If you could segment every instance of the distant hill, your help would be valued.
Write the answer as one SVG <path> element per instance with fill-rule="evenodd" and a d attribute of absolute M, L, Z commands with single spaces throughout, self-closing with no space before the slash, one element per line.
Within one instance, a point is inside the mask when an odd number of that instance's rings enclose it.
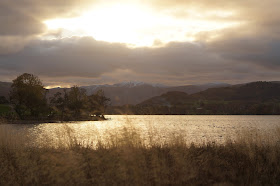
<path fill-rule="evenodd" d="M 226 87 L 214 88 L 210 88 L 204 91 L 189 95 L 185 93 L 176 91 L 174 92 L 169 92 L 160 96 L 155 97 L 145 101 L 139 105 L 154 104 L 164 104 L 165 101 L 171 104 L 181 104 L 185 102 L 196 100 L 219 101 L 257 101 L 262 102 L 267 101 L 280 100 L 280 84 L 271 82 L 253 82 L 247 84 L 235 86 L 237 85 Z"/>
<path fill-rule="evenodd" d="M 165 88 L 159 86 L 155 86 L 150 84 L 142 83 L 137 84 L 127 83 L 123 83 L 121 84 L 109 85 L 105 85 L 93 86 L 81 87 L 86 89 L 88 94 L 91 94 L 101 89 L 104 91 L 106 97 L 109 97 L 111 100 L 111 104 L 114 105 L 135 104 L 139 103 L 145 100 L 155 96 L 160 95 L 165 92 Z"/>
<path fill-rule="evenodd" d="M 192 97 L 198 99 L 216 100 L 233 101 L 254 101 L 263 102 L 267 101 L 280 100 L 280 85 L 279 83 L 269 82 L 253 82 L 251 83 L 245 84 L 241 86 L 235 86 L 220 88 L 213 88 L 209 89 L 206 91 L 201 92 L 191 96 Z"/>
<path fill-rule="evenodd" d="M 100 89 L 104 90 L 106 96 L 110 98 L 112 103 L 112 105 L 123 105 L 130 104 L 135 105 L 133 104 L 138 104 L 146 100 L 155 96 L 158 96 L 167 92 L 172 91 L 178 91 L 185 92 L 189 94 L 197 93 L 198 92 L 214 87 L 221 87 L 229 86 L 231 85 L 222 83 L 216 84 L 212 84 L 214 83 L 199 85 L 195 85 L 177 86 L 171 87 L 158 84 L 151 84 L 140 82 L 125 82 L 123 83 L 111 85 L 97 85 L 81 87 L 86 89 L 88 94 L 91 94 L 95 92 Z"/>
<path fill-rule="evenodd" d="M 253 82 L 247 84 L 216 88 L 210 88 L 204 91 L 192 94 L 188 94 L 184 92 L 174 91 L 165 93 L 160 96 L 157 96 L 147 100 L 135 106 L 131 106 L 124 108 L 117 108 L 123 113 L 127 112 L 137 114 L 280 114 L 280 83 L 276 82 Z"/>
<path fill-rule="evenodd" d="M 8 82 L 0 82 L 0 96 L 3 96 L 7 98 L 9 97 L 9 94 L 12 83 Z"/>

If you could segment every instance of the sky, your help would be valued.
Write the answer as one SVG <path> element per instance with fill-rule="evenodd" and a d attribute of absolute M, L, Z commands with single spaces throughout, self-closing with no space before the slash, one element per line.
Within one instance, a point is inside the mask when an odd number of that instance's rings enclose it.
<path fill-rule="evenodd" d="M 176 85 L 199 84 L 213 82 L 220 82 L 232 84 L 255 81 L 275 81 L 280 80 L 280 16 L 279 12 L 280 0 L 233 0 L 134 0 L 47 0 L 0 0 L 0 81 L 10 82 L 21 74 L 27 72 L 39 76 L 45 86 L 50 87 L 79 85 L 112 84 L 127 81 L 137 81 L 170 85 Z"/>

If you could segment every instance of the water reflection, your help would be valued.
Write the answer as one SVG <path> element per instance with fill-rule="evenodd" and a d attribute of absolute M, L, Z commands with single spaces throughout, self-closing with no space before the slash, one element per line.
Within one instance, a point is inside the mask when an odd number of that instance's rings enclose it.
<path fill-rule="evenodd" d="M 217 143 L 224 143 L 227 139 L 236 140 L 236 134 L 247 133 L 244 135 L 252 135 L 256 132 L 263 134 L 272 134 L 275 129 L 280 127 L 280 116 L 149 116 L 137 116 L 133 115 L 129 116 L 115 116 L 106 116 L 111 119 L 104 121 L 94 121 L 62 123 L 53 123 L 30 125 L 0 125 L 0 128 L 7 130 L 11 134 L 14 136 L 25 136 L 26 143 L 33 146 L 69 146 L 75 143 L 78 143 L 84 146 L 90 146 L 94 147 L 98 142 L 98 140 L 110 143 L 114 143 L 122 137 L 126 135 L 134 135 L 136 136 L 129 136 L 135 138 L 140 137 L 146 144 L 159 144 L 166 143 L 179 137 L 182 138 L 189 143 L 205 143 L 214 141 Z M 273 135 L 267 135 L 272 138 L 273 138 Z M 134 134 L 130 132 L 134 130 Z"/>

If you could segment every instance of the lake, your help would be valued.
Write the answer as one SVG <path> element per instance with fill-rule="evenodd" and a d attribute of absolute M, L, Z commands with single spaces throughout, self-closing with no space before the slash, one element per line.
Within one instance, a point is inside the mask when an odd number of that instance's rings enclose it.
<path fill-rule="evenodd" d="M 167 143 L 179 137 L 189 143 L 209 143 L 207 142 L 223 143 L 229 139 L 234 141 L 241 136 L 257 136 L 264 135 L 272 141 L 275 135 L 275 131 L 280 129 L 280 116 L 248 116 L 208 115 L 174 115 L 170 116 L 154 115 L 106 115 L 109 120 L 103 121 L 89 121 L 65 123 L 24 124 L 4 124 L 0 125 L 0 129 L 2 138 L 22 138 L 22 140 L 31 145 L 40 146 L 46 145 L 57 146 L 65 144 L 68 145 L 74 141 L 84 145 L 89 145 L 94 146 L 98 140 L 112 142 L 121 136 L 140 138 L 147 143 L 159 143 L 157 144 Z"/>

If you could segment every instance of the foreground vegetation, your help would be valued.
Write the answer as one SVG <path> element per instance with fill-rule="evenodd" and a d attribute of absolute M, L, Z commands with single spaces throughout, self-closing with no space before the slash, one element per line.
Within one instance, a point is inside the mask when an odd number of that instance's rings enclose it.
<path fill-rule="evenodd" d="M 124 128 L 122 133 L 108 141 L 99 141 L 93 146 L 84 146 L 77 142 L 73 136 L 69 135 L 69 143 L 54 147 L 48 145 L 40 147 L 35 147 L 27 146 L 22 144 L 23 141 L 21 137 L 15 138 L 4 131 L 0 132 L 0 185 L 40 185 L 44 184 L 49 185 L 124 185 L 158 185 L 177 184 L 200 185 L 218 184 L 229 185 L 280 185 L 280 169 L 280 129 L 275 134 L 276 140 L 270 142 L 260 137 L 244 138 L 241 136 L 239 140 L 221 145 L 214 143 L 196 145 L 192 144 L 186 144 L 182 137 L 175 137 L 169 143 L 161 144 L 145 143 L 135 131 Z"/>

